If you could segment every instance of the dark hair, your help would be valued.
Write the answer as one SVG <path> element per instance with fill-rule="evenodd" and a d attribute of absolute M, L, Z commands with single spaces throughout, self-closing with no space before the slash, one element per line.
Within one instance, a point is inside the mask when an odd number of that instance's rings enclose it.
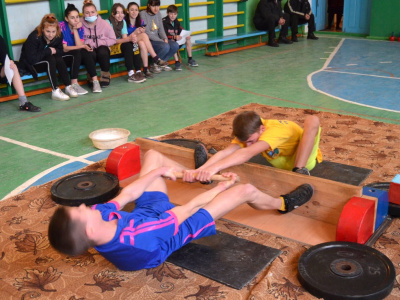
<path fill-rule="evenodd" d="M 130 19 L 129 12 L 130 7 L 134 5 L 138 7 L 138 11 L 139 9 L 139 5 L 135 2 L 130 2 L 127 6 L 127 11 L 125 16 L 125 20 L 127 24 L 128 27 L 132 25 L 134 25 L 130 23 Z M 139 13 L 138 16 L 136 18 L 134 26 L 135 27 L 137 28 L 142 26 L 142 21 Z"/>
<path fill-rule="evenodd" d="M 232 135 L 239 139 L 239 140 L 243 142 L 247 140 L 251 135 L 258 131 L 262 123 L 261 119 L 259 115 L 253 111 L 246 111 L 239 114 L 234 118 L 233 123 L 233 128 Z"/>
<path fill-rule="evenodd" d="M 62 206 L 58 207 L 51 218 L 48 229 L 48 238 L 51 246 L 60 252 L 69 255 L 73 256 L 81 254 L 88 250 L 90 248 L 94 246 L 94 243 L 87 237 L 86 232 L 85 225 L 80 222 L 74 221 L 72 220 L 68 211 L 66 207 Z"/>
<path fill-rule="evenodd" d="M 151 6 L 160 6 L 160 0 L 148 0 L 146 11 L 149 13 L 152 13 L 150 7 Z"/>
<path fill-rule="evenodd" d="M 123 12 L 125 12 L 125 8 L 123 4 L 119 3 L 114 3 L 111 9 L 111 13 L 112 15 L 116 15 L 117 11 L 117 9 L 118 7 L 122 8 Z"/>
<path fill-rule="evenodd" d="M 67 6 L 67 8 L 65 10 L 65 17 L 68 17 L 69 15 L 72 11 L 76 11 L 79 15 L 79 10 L 76 8 L 74 4 L 72 4 L 68 3 Z"/>
<path fill-rule="evenodd" d="M 178 13 L 178 7 L 175 5 L 169 5 L 167 8 L 167 13 Z"/>

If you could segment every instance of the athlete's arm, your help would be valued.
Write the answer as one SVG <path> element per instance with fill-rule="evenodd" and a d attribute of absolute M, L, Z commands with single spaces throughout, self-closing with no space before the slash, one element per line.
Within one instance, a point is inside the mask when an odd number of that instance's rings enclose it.
<path fill-rule="evenodd" d="M 120 206 L 120 209 L 129 203 L 134 201 L 139 198 L 150 184 L 156 179 L 162 176 L 168 177 L 172 180 L 176 180 L 174 173 L 174 169 L 169 167 L 162 167 L 153 170 L 142 176 L 124 188 L 119 195 L 112 200 L 118 202 Z"/>
<path fill-rule="evenodd" d="M 197 180 L 202 181 L 210 181 L 212 175 L 213 175 L 220 171 L 230 167 L 242 164 L 246 162 L 256 155 L 266 150 L 270 147 L 268 143 L 264 141 L 258 141 L 248 147 L 242 148 L 237 144 L 233 144 L 230 146 L 233 150 L 233 146 L 237 146 L 236 147 L 236 151 L 233 151 L 228 155 L 219 160 L 212 164 L 210 162 L 209 166 L 204 165 L 203 167 L 199 168 L 196 177 Z M 238 146 L 240 149 L 237 148 Z"/>

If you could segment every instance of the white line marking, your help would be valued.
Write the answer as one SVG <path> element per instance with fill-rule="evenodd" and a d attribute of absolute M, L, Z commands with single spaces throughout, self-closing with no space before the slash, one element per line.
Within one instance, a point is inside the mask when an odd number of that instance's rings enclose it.
<path fill-rule="evenodd" d="M 91 164 L 92 162 L 81 158 L 68 155 L 61 153 L 60 153 L 32 145 L 11 139 L 1 136 L 0 135 L 0 140 L 2 140 L 23 147 L 40 152 L 41 152 L 59 157 L 70 160 L 79 161 L 87 164 Z"/>
<path fill-rule="evenodd" d="M 387 109 L 368 105 L 363 104 L 356 102 L 351 101 L 332 95 L 320 90 L 316 89 L 313 84 L 311 79 L 313 75 L 318 73 L 322 71 L 327 71 L 328 67 L 328 66 L 330 62 L 336 54 L 342 45 L 345 39 L 342 39 L 339 43 L 335 50 L 332 53 L 329 58 L 321 69 L 314 72 L 313 72 L 307 76 L 307 80 L 308 84 L 311 89 L 320 93 L 339 100 L 349 103 L 353 104 L 372 108 L 387 111 L 396 112 L 396 113 L 400 112 L 400 111 Z"/>
<path fill-rule="evenodd" d="M 382 64 L 389 64 L 393 62 L 391 61 L 388 61 L 384 62 L 379 62 Z"/>
<path fill-rule="evenodd" d="M 335 73 L 349 74 L 354 75 L 367 76 L 381 78 L 394 79 L 399 80 L 400 78 L 398 77 L 383 76 L 379 75 L 366 74 L 360 73 L 348 72 L 340 71 L 336 71 L 328 69 L 324 70 L 321 71 Z"/>
<path fill-rule="evenodd" d="M 348 64 L 345 66 L 355 66 L 359 64 L 357 64 Z"/>

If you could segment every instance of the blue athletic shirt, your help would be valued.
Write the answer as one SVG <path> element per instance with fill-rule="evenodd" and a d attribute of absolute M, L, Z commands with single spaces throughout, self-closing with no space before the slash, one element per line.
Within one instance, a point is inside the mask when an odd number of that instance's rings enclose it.
<path fill-rule="evenodd" d="M 74 36 L 69 27 L 67 22 L 65 21 L 61 21 L 63 22 L 59 22 L 59 25 L 61 30 L 63 34 L 63 44 L 65 44 L 68 46 L 76 46 Z M 80 38 L 82 41 L 83 42 L 84 29 L 83 26 L 77 30 Z"/>
<path fill-rule="evenodd" d="M 133 33 L 136 29 L 137 28 L 134 23 L 132 26 L 132 24 L 128 26 L 127 25 L 128 35 L 128 36 Z M 144 20 L 141 20 L 141 26 L 145 25 L 144 24 Z"/>
<path fill-rule="evenodd" d="M 118 268 L 125 271 L 139 270 L 146 268 L 153 268 L 158 266 L 165 261 L 170 254 L 184 245 L 195 239 L 210 235 L 215 234 L 215 224 L 208 212 L 202 209 L 178 227 L 177 217 L 169 210 L 175 206 L 170 203 L 167 195 L 161 192 L 145 192 L 140 198 L 135 201 L 136 207 L 132 212 L 119 211 L 119 203 L 113 201 L 103 204 L 93 206 L 92 209 L 96 209 L 101 212 L 103 220 L 108 221 L 118 219 L 116 234 L 111 241 L 105 244 L 94 247 L 98 252 Z M 151 202 L 154 195 L 163 201 L 160 206 L 155 205 Z"/>

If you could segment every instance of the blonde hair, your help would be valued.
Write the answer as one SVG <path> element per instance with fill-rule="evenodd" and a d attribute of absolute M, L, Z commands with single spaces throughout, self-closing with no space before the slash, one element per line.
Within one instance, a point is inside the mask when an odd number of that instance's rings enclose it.
<path fill-rule="evenodd" d="M 38 32 L 38 36 L 42 36 L 44 28 L 47 26 L 56 26 L 56 37 L 60 37 L 61 35 L 61 30 L 59 26 L 59 23 L 54 13 L 49 13 L 51 14 L 46 14 L 42 19 L 40 24 L 36 27 L 36 29 Z"/>
<path fill-rule="evenodd" d="M 83 2 L 82 13 L 84 13 L 84 9 L 87 7 L 93 6 L 96 10 L 97 12 L 97 9 L 95 5 L 92 1 L 93 0 L 84 0 Z"/>

